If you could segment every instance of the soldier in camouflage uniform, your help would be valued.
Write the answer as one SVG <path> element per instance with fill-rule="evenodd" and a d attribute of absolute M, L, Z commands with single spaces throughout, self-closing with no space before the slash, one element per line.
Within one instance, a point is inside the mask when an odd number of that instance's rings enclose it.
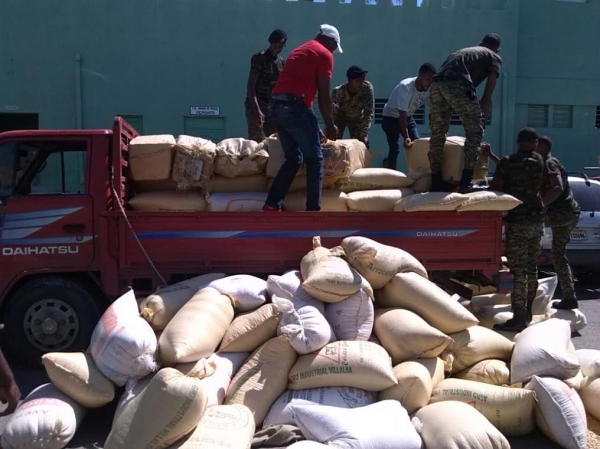
<path fill-rule="evenodd" d="M 459 186 L 460 191 L 465 192 L 469 190 L 477 157 L 477 153 L 483 136 L 484 124 L 490 114 L 492 94 L 501 69 L 502 61 L 498 53 L 500 49 L 500 37 L 494 34 L 487 34 L 478 46 L 462 49 L 449 56 L 433 79 L 430 95 L 430 149 L 429 156 L 432 175 L 432 191 L 446 191 L 448 187 L 443 180 L 441 170 L 443 159 L 443 148 L 453 112 L 457 114 L 463 124 L 465 132 L 465 163 Z M 487 78 L 483 97 L 478 102 L 476 89 Z"/>
<path fill-rule="evenodd" d="M 276 132 L 268 112 L 268 107 L 272 90 L 286 62 L 280 55 L 287 41 L 287 34 L 282 30 L 278 29 L 273 31 L 269 37 L 270 47 L 253 55 L 251 59 L 251 66 L 247 83 L 247 94 L 245 102 L 245 111 L 248 128 L 248 139 L 262 142 L 265 138 Z"/>
<path fill-rule="evenodd" d="M 357 139 L 368 145 L 368 135 L 374 115 L 374 90 L 372 84 L 365 79 L 368 72 L 357 66 L 352 66 L 346 72 L 347 78 L 347 82 L 334 88 L 331 96 L 334 107 L 333 114 L 334 122 L 338 129 L 338 139 L 342 139 L 346 127 L 348 127 L 351 139 Z"/>
<path fill-rule="evenodd" d="M 573 195 L 566 171 L 558 159 L 551 156 L 552 141 L 547 136 L 541 136 L 538 141 L 538 153 L 545 159 L 545 170 L 542 188 L 542 199 L 546 207 L 545 222 L 552 230 L 552 257 L 562 293 L 562 300 L 554 307 L 558 309 L 574 309 L 578 307 L 576 296 L 572 271 L 566 255 L 566 247 L 570 239 L 571 233 L 578 223 L 580 214 L 580 208 Z"/>
<path fill-rule="evenodd" d="M 543 205 L 540 191 L 544 169 L 543 158 L 535 151 L 537 144 L 537 133 L 532 128 L 525 128 L 519 132 L 517 140 L 518 152 L 500 159 L 489 188 L 507 193 L 521 200 L 522 204 L 508 212 L 506 218 L 507 225 L 506 230 L 505 252 L 514 280 L 514 286 L 511 298 L 513 318 L 502 324 L 494 324 L 494 329 L 505 331 L 522 331 L 531 320 L 531 308 L 538 289 L 537 269 L 541 248 L 541 238 L 543 234 Z"/>

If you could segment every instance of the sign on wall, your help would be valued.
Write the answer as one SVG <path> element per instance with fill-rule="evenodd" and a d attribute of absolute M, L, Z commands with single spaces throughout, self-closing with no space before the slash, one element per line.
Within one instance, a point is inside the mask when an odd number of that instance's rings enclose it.
<path fill-rule="evenodd" d="M 220 116 L 220 107 L 198 106 L 191 106 L 190 109 L 190 115 L 209 116 Z"/>

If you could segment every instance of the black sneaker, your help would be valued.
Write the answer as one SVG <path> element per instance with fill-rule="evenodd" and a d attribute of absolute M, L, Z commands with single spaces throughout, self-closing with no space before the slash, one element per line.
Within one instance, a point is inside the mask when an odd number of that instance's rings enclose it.
<path fill-rule="evenodd" d="M 553 308 L 559 310 L 571 310 L 576 309 L 578 308 L 578 304 L 577 300 L 573 299 L 563 299 L 558 303 L 553 305 Z"/>
<path fill-rule="evenodd" d="M 493 326 L 494 330 L 510 332 L 520 332 L 527 328 L 527 320 L 526 322 L 527 314 L 527 310 L 518 309 L 513 311 L 513 317 L 504 323 L 500 323 Z"/>

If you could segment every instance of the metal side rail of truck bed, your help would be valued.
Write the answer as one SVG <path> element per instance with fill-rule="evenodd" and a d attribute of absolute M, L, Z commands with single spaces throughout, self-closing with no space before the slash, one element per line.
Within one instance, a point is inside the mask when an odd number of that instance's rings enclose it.
<path fill-rule="evenodd" d="M 128 219 L 140 242 L 161 275 L 166 279 L 175 274 L 212 271 L 230 273 L 281 273 L 290 269 L 298 269 L 300 260 L 312 247 L 312 236 L 320 236 L 325 247 L 337 247 L 346 236 L 362 236 L 405 250 L 421 261 L 429 271 L 475 271 L 494 281 L 501 266 L 501 230 L 502 216 L 500 212 L 369 212 L 287 212 L 275 213 L 253 212 L 223 212 L 171 213 L 135 212 L 127 211 Z M 113 217 L 118 220 L 119 250 L 117 254 L 120 274 L 130 286 L 135 280 L 129 276 L 156 280 L 152 268 L 124 219 L 117 214 Z"/>

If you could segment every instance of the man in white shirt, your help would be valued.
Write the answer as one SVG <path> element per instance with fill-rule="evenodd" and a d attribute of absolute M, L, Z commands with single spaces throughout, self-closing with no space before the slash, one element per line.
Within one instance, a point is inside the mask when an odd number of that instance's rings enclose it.
<path fill-rule="evenodd" d="M 383 109 L 382 128 L 386 135 L 389 148 L 388 158 L 384 160 L 384 167 L 396 170 L 397 160 L 400 148 L 400 135 L 403 139 L 405 149 L 409 149 L 413 140 L 419 139 L 419 135 L 416 122 L 412 116 L 429 98 L 429 90 L 433 77 L 436 73 L 436 67 L 429 63 L 425 63 L 421 66 L 417 77 L 404 79 L 394 89 Z"/>

